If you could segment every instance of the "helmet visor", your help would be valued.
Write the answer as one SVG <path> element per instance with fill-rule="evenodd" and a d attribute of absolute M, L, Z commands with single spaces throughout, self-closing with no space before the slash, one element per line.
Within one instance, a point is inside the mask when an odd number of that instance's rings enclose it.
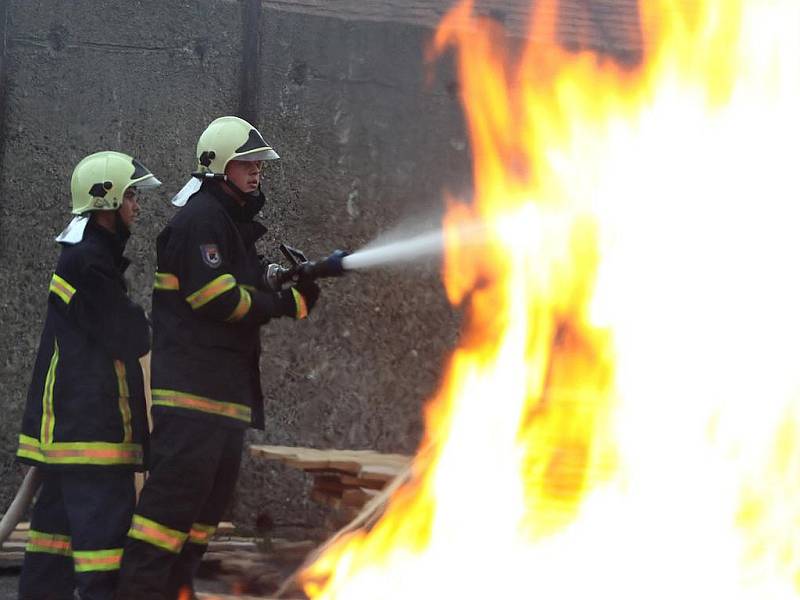
<path fill-rule="evenodd" d="M 231 160 L 247 161 L 265 161 L 278 159 L 279 155 L 271 148 L 268 147 L 255 150 L 242 154 L 237 154 L 232 157 Z"/>
<path fill-rule="evenodd" d="M 151 174 L 139 180 L 134 182 L 129 185 L 129 189 L 140 191 L 149 190 L 153 189 L 162 185 L 161 181 Z"/>

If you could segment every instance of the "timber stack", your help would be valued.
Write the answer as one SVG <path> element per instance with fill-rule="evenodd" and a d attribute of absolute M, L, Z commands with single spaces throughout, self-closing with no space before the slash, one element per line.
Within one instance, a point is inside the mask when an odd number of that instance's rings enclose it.
<path fill-rule="evenodd" d="M 374 498 L 410 464 L 411 457 L 399 454 L 384 454 L 368 450 L 324 450 L 309 448 L 261 445 L 250 446 L 250 453 L 257 460 L 276 461 L 291 467 L 300 469 L 312 476 L 313 482 L 310 494 L 311 499 L 331 509 L 331 528 L 337 529 L 355 518 L 369 501 Z"/>

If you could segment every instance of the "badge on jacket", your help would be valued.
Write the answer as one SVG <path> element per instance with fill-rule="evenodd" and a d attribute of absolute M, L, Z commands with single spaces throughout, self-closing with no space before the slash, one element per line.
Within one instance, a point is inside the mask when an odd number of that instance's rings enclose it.
<path fill-rule="evenodd" d="M 223 260 L 216 244 L 208 244 L 200 246 L 203 261 L 211 268 L 218 268 Z"/>

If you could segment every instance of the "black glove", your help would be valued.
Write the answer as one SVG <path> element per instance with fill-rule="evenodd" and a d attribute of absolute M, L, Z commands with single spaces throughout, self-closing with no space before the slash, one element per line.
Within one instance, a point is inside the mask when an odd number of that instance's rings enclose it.
<path fill-rule="evenodd" d="M 293 292 L 299 294 L 302 298 L 305 305 L 305 311 L 301 306 L 297 306 L 297 310 L 295 315 L 292 315 L 296 318 L 304 318 L 311 312 L 319 297 L 320 293 L 320 288 L 314 281 L 308 280 L 301 280 L 292 288 Z"/>

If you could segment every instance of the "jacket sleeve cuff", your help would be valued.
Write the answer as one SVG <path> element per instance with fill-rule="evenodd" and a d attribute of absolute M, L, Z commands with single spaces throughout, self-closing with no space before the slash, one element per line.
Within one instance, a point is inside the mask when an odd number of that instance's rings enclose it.
<path fill-rule="evenodd" d="M 278 292 L 264 292 L 256 290 L 251 292 L 252 301 L 250 310 L 245 320 L 260 324 L 266 323 L 272 318 L 286 316 L 297 318 L 297 305 L 294 295 L 291 290 L 282 290 Z"/>

